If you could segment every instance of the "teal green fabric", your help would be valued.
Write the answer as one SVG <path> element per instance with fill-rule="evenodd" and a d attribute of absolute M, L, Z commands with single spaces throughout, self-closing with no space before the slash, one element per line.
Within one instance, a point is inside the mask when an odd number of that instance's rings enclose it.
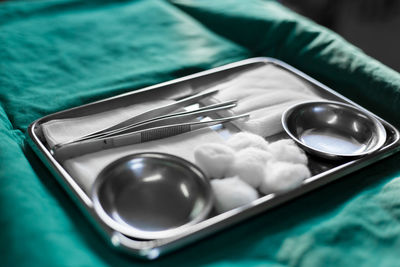
<path fill-rule="evenodd" d="M 250 57 L 269 56 L 281 59 L 335 89 L 399 127 L 400 97 L 400 75 L 368 56 L 335 34 L 288 10 L 275 1 L 250 0 L 158 1 L 80 1 L 79 0 L 0 2 L 0 266 L 189 266 L 374 266 L 398 266 L 400 242 L 400 178 L 399 155 L 395 155 L 273 210 L 262 214 L 153 262 L 145 262 L 114 252 L 103 240 L 84 217 L 26 143 L 25 131 L 33 120 L 54 112 Z"/>

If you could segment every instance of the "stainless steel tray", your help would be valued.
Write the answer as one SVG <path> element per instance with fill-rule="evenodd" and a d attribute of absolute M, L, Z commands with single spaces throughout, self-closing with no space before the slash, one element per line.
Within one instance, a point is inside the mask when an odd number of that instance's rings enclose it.
<path fill-rule="evenodd" d="M 365 109 L 312 78 L 281 61 L 271 58 L 252 58 L 156 85 L 67 110 L 48 115 L 33 122 L 28 129 L 28 141 L 32 148 L 88 218 L 98 229 L 111 246 L 132 255 L 147 259 L 154 259 L 163 254 L 175 250 L 246 219 L 308 192 L 366 166 L 395 153 L 400 150 L 399 131 L 382 119 L 377 117 L 384 126 L 387 133 L 387 140 L 383 147 L 378 151 L 370 155 L 352 161 L 332 162 L 309 156 L 309 167 L 313 176 L 305 180 L 301 187 L 280 195 L 269 194 L 258 199 L 249 205 L 235 209 L 219 215 L 212 215 L 207 219 L 190 227 L 187 231 L 172 238 L 165 239 L 145 240 L 133 239 L 113 230 L 103 223 L 94 211 L 92 200 L 63 167 L 53 156 L 47 147 L 40 125 L 50 120 L 89 115 L 127 105 L 162 98 L 174 98 L 182 96 L 191 92 L 195 92 L 224 81 L 229 76 L 268 64 L 272 64 L 285 70 L 308 82 L 319 96 L 326 99 L 338 101 L 354 105 L 361 109 Z M 283 132 L 270 138 L 270 141 L 289 137 Z"/>

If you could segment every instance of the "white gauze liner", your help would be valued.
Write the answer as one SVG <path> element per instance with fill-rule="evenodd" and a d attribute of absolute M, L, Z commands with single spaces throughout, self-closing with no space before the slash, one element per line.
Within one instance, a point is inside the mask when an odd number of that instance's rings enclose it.
<path fill-rule="evenodd" d="M 124 107 L 91 115 L 74 118 L 54 120 L 52 120 L 42 124 L 42 129 L 45 137 L 50 147 L 52 147 L 57 144 L 67 142 L 74 139 L 106 128 L 112 126 L 139 114 L 159 106 L 168 104 L 173 102 L 173 100 L 160 100 L 158 101 L 154 101 L 137 104 Z"/>
<path fill-rule="evenodd" d="M 241 129 L 265 137 L 273 135 L 283 131 L 281 120 L 282 113 L 290 106 L 304 101 L 320 99 L 312 89 L 311 85 L 292 74 L 280 68 L 273 65 L 266 65 L 250 71 L 244 72 L 228 81 L 219 84 L 216 88 L 220 89 L 220 92 L 213 97 L 216 102 L 238 99 L 238 106 L 232 109 L 234 114 L 250 113 L 250 119 L 232 122 Z"/>

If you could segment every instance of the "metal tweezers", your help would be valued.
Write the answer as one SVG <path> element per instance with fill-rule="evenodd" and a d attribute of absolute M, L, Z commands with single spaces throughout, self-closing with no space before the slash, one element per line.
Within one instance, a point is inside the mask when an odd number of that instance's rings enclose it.
<path fill-rule="evenodd" d="M 202 99 L 214 94 L 219 90 L 215 90 L 197 94 L 184 98 L 173 103 L 159 107 L 143 113 L 117 124 L 99 131 L 62 143 L 55 145 L 51 151 L 59 159 L 63 159 L 94 152 L 110 148 L 134 144 L 172 136 L 210 126 L 248 117 L 250 114 L 245 114 L 202 121 L 192 121 L 200 117 L 205 117 L 218 111 L 229 109 L 237 105 L 237 101 L 234 100 L 202 107 L 194 110 L 169 113 L 180 108 L 197 103 Z"/>

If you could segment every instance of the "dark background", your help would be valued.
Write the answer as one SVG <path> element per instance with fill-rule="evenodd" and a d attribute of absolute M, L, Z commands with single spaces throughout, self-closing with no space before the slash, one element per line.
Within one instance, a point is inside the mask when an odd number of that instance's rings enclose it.
<path fill-rule="evenodd" d="M 399 72 L 400 70 L 400 55 L 399 51 L 400 45 L 400 0 L 299 0 L 281 0 L 280 2 L 299 13 L 310 18 L 316 22 L 336 32 L 342 36 L 348 41 L 360 48 L 367 54 L 375 58 Z"/>

